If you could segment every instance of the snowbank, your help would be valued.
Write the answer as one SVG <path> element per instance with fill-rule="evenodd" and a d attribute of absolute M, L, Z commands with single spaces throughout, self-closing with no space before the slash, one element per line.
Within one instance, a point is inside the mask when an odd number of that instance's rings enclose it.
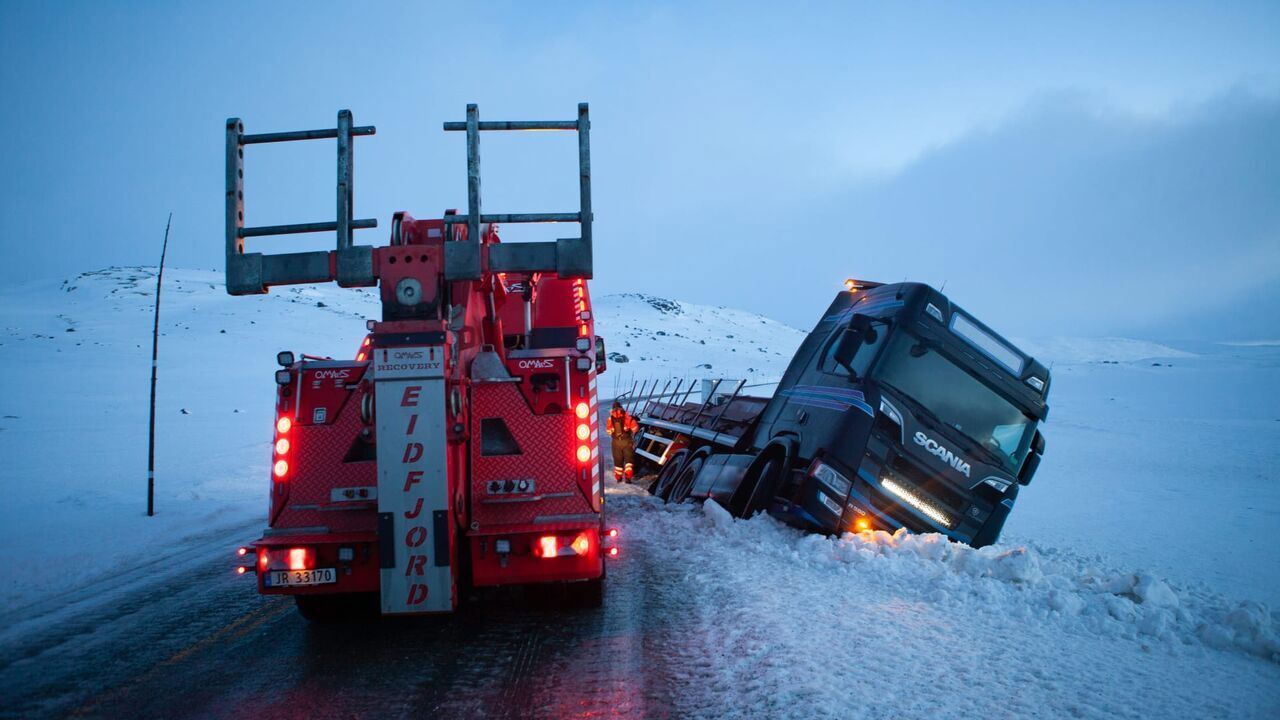
<path fill-rule="evenodd" d="M 1068 629 L 1102 635 L 1237 650 L 1280 663 L 1280 615 L 1258 601 L 1231 602 L 1219 595 L 1176 587 L 1148 572 L 1120 572 L 1069 552 L 999 545 L 975 549 L 937 534 L 915 535 L 902 530 L 892 534 L 880 531 L 834 537 L 795 534 L 764 515 L 745 521 L 734 521 L 724 509 L 711 500 L 704 505 L 705 528 L 721 535 L 723 540 L 774 556 L 780 562 L 796 562 L 813 569 L 847 566 L 858 571 L 861 581 L 873 576 L 876 581 L 901 587 L 905 596 L 941 605 L 950 611 L 973 612 L 980 605 L 988 612 L 993 608 L 1021 618 L 1055 622 Z"/>
<path fill-rule="evenodd" d="M 1280 645 L 1275 637 L 1279 618 L 1260 602 L 1232 602 L 1219 595 L 1183 587 L 1147 571 L 1119 571 L 1096 559 L 1021 544 L 975 550 L 937 535 L 870 533 L 833 538 L 801 533 L 763 515 L 737 521 L 715 503 L 673 506 L 629 493 L 610 495 L 609 509 L 620 528 L 623 553 L 670 569 L 673 587 L 649 590 L 652 610 L 667 618 L 675 642 L 665 672 L 688 683 L 673 717 L 1134 717 L 1271 717 L 1280 707 Z"/>

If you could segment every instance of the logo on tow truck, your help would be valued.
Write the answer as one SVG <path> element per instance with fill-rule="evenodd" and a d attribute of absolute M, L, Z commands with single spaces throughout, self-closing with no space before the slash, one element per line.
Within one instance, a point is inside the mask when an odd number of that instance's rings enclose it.
<path fill-rule="evenodd" d="M 914 441 L 939 459 L 967 477 L 971 476 L 971 465 L 960 456 L 927 436 L 922 432 L 917 431 L 914 435 Z"/>

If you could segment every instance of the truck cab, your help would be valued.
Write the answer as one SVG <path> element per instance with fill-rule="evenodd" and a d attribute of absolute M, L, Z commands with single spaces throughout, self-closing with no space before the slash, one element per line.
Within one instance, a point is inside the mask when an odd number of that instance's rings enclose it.
<path fill-rule="evenodd" d="M 1050 371 L 931 286 L 918 283 L 886 284 L 849 280 L 803 342 L 770 399 L 737 395 L 699 406 L 678 408 L 662 403 L 646 403 L 641 415 L 641 447 L 663 466 L 654 490 L 668 498 L 707 497 L 723 502 L 738 517 L 765 511 L 792 525 L 827 533 L 907 529 L 914 532 L 935 532 L 978 547 L 996 542 L 1021 488 L 1032 480 L 1045 447 L 1039 426 L 1047 418 Z M 668 447 L 682 448 L 677 457 L 654 454 Z"/>
<path fill-rule="evenodd" d="M 831 531 L 857 531 L 869 529 L 932 531 L 978 546 L 995 542 L 1022 486 L 1030 482 L 1045 446 L 1038 426 L 1048 415 L 1049 371 L 929 285 L 914 283 L 883 285 L 851 282 L 847 291 L 839 294 L 800 348 L 754 432 L 752 446 L 787 443 L 796 469 L 779 484 L 774 512 L 787 521 Z"/>

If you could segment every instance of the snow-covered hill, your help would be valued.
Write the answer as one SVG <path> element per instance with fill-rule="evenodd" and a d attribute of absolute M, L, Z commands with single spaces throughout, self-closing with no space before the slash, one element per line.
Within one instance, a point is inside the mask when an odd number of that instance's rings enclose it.
<path fill-rule="evenodd" d="M 217 271 L 172 270 L 166 274 L 161 344 L 157 465 L 158 517 L 145 518 L 147 404 L 154 273 L 148 268 L 112 268 L 61 281 L 29 283 L 0 290 L 0 498 L 0 604 L 11 610 L 44 594 L 110 581 L 102 575 L 157 562 L 180 563 L 179 550 L 204 538 L 253 538 L 263 520 L 270 436 L 274 355 L 281 348 L 344 357 L 351 356 L 378 304 L 373 293 L 326 286 L 278 290 L 264 297 L 227 297 Z M 1173 617 L 1173 644 L 1193 635 L 1200 646 L 1265 647 L 1279 621 L 1266 604 L 1280 605 L 1280 556 L 1273 549 L 1280 523 L 1280 410 L 1280 349 L 1273 345 L 1185 346 L 1124 339 L 1055 338 L 1020 342 L 1055 369 L 1046 459 L 1036 480 L 1021 496 L 1000 552 L 1023 549 L 1044 564 L 1076 557 L 1072 578 L 1109 566 L 1165 584 L 1179 599 L 1226 611 L 1243 606 L 1249 641 L 1197 635 L 1193 618 Z M 597 317 L 613 358 L 603 388 L 627 390 L 635 380 L 663 377 L 732 377 L 765 384 L 779 377 L 804 332 L 749 313 L 637 295 L 596 297 Z M 934 576 L 948 601 L 924 597 L 949 613 L 960 612 L 986 592 L 950 560 L 965 553 L 907 542 L 902 551 L 787 540 L 804 563 L 828 552 L 841 564 L 865 551 L 888 555 L 904 583 L 927 583 Z M 756 524 L 733 530 L 732 544 L 767 545 L 777 531 Z"/>
<path fill-rule="evenodd" d="M 599 297 L 595 302 L 599 324 L 598 331 L 606 340 L 610 366 L 604 386 L 608 395 L 620 395 L 630 391 L 636 383 L 707 378 L 745 379 L 756 394 L 771 394 L 773 388 L 767 385 L 781 377 L 791 357 L 807 333 L 756 314 L 734 309 L 685 303 L 639 294 L 629 293 Z"/>

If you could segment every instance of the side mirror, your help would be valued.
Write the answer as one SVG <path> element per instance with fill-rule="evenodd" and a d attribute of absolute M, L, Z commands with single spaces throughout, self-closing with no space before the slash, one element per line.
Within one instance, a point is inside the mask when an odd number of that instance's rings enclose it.
<path fill-rule="evenodd" d="M 605 372 L 607 365 L 607 357 L 604 338 L 597 336 L 595 340 L 595 359 L 596 373 L 599 374 Z"/>
<path fill-rule="evenodd" d="M 857 375 L 851 364 L 857 351 L 864 343 L 863 335 L 851 327 L 845 329 L 838 341 L 834 353 L 834 360 L 849 373 L 851 377 L 856 377 Z"/>
<path fill-rule="evenodd" d="M 851 320 L 850 324 L 850 328 L 860 333 L 864 343 L 869 344 L 876 342 L 878 335 L 876 330 L 873 325 L 873 318 L 863 314 L 855 314 Z"/>
<path fill-rule="evenodd" d="M 1025 486 L 1029 485 L 1040 464 L 1045 446 L 1044 436 L 1036 429 L 1031 443 L 1029 452 L 1024 462 L 1018 477 L 1018 484 Z"/>
<path fill-rule="evenodd" d="M 857 374 L 851 364 L 856 354 L 862 345 L 875 342 L 878 336 L 876 329 L 872 325 L 872 320 L 868 315 L 856 314 L 837 342 L 833 357 L 837 363 L 848 371 L 851 377 L 857 379 Z"/>
<path fill-rule="evenodd" d="M 277 354 L 277 363 L 282 367 L 289 367 L 295 363 L 295 357 L 292 351 L 282 351 Z"/>

